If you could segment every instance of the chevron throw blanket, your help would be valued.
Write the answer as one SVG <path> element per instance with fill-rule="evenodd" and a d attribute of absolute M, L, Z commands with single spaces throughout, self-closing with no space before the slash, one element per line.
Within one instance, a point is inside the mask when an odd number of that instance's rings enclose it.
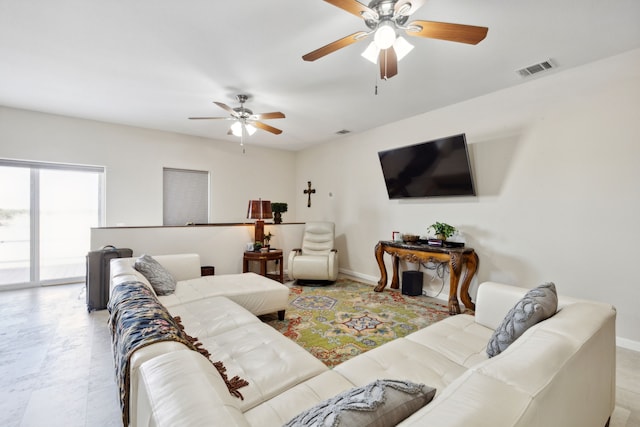
<path fill-rule="evenodd" d="M 179 317 L 172 317 L 149 288 L 140 282 L 126 282 L 115 287 L 108 304 L 108 309 L 110 314 L 109 325 L 111 334 L 117 380 L 119 389 L 123 423 L 125 427 L 129 425 L 129 400 L 130 380 L 129 373 L 130 357 L 136 350 L 160 341 L 175 341 L 183 344 L 190 349 L 198 352 L 209 358 L 210 354 L 197 339 L 190 336 L 185 332 Z M 221 362 L 212 362 L 224 380 L 231 394 L 242 399 L 241 395 L 238 389 L 249 384 L 237 376 L 229 380 L 225 372 L 225 368 Z"/>

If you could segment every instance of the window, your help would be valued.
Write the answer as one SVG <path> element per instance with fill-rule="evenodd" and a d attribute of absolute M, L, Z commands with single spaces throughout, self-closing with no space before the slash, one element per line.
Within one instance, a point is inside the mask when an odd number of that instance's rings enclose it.
<path fill-rule="evenodd" d="M 103 211 L 103 184 L 104 168 L 98 167 L 6 160 L 0 160 L 0 286 L 28 284 L 32 285 L 77 282 L 84 280 L 86 273 L 86 255 L 90 248 L 90 228 L 102 225 Z"/>
<path fill-rule="evenodd" d="M 185 225 L 191 223 L 207 223 L 209 215 L 209 172 L 203 171 L 163 168 L 163 225 Z"/>

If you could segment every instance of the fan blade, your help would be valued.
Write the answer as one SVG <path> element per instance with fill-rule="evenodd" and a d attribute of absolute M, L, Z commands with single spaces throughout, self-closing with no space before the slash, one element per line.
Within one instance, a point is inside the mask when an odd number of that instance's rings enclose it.
<path fill-rule="evenodd" d="M 278 135 L 282 133 L 282 130 L 276 128 L 261 122 L 257 121 L 254 121 L 250 123 L 252 124 L 256 127 L 261 129 L 272 133 Z"/>
<path fill-rule="evenodd" d="M 366 37 L 368 33 L 360 31 L 328 44 L 307 54 L 302 57 L 303 60 L 308 61 L 314 61 L 320 58 L 358 41 Z"/>
<path fill-rule="evenodd" d="M 358 17 L 362 18 L 364 13 L 367 12 L 373 16 L 378 18 L 378 14 L 373 10 L 359 2 L 355 0 L 325 0 L 326 2 L 331 4 L 348 12 Z"/>
<path fill-rule="evenodd" d="M 223 103 L 214 101 L 214 103 L 231 114 L 232 116 L 237 117 L 238 117 L 238 113 L 233 109 L 227 105 Z"/>
<path fill-rule="evenodd" d="M 414 21 L 407 25 L 409 29 L 405 32 L 409 35 L 458 42 L 476 45 L 485 38 L 488 31 L 488 27 L 483 27 L 467 25 L 418 20 Z M 421 28 L 415 32 L 410 28 L 415 26 Z"/>
<path fill-rule="evenodd" d="M 404 16 L 408 16 L 412 14 L 417 11 L 421 7 L 422 7 L 426 0 L 407 0 L 403 1 L 400 1 L 396 4 L 394 9 L 396 13 L 404 6 L 406 5 L 410 8 L 402 14 Z"/>
<path fill-rule="evenodd" d="M 378 63 L 380 64 L 380 75 L 381 79 L 387 80 L 391 78 L 397 74 L 397 56 L 393 47 L 380 51 Z"/>
<path fill-rule="evenodd" d="M 271 112 L 269 113 L 256 114 L 251 117 L 256 120 L 270 119 L 274 119 L 285 118 L 285 117 L 284 113 L 280 112 Z"/>
<path fill-rule="evenodd" d="M 194 120 L 230 120 L 233 118 L 225 117 L 189 117 L 189 119 Z"/>

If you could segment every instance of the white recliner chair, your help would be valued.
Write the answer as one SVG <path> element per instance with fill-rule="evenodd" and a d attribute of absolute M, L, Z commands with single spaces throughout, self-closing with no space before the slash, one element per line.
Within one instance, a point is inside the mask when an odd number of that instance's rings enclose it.
<path fill-rule="evenodd" d="M 335 226 L 333 222 L 307 222 L 305 226 L 301 248 L 294 249 L 290 252 L 288 260 L 288 274 L 291 280 L 301 280 L 333 281 L 337 280 L 339 266 L 337 249 L 334 248 Z"/>

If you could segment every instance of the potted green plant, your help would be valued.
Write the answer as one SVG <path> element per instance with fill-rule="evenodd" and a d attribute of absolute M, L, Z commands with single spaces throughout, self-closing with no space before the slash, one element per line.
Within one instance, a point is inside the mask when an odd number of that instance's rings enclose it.
<path fill-rule="evenodd" d="M 274 215 L 274 223 L 279 225 L 282 221 L 282 213 L 287 212 L 288 208 L 288 204 L 283 202 L 272 202 L 271 204 L 271 208 Z"/>
<path fill-rule="evenodd" d="M 436 234 L 436 238 L 445 241 L 450 237 L 456 232 L 456 228 L 446 223 L 436 222 L 429 226 L 428 230 L 432 230 Z"/>

